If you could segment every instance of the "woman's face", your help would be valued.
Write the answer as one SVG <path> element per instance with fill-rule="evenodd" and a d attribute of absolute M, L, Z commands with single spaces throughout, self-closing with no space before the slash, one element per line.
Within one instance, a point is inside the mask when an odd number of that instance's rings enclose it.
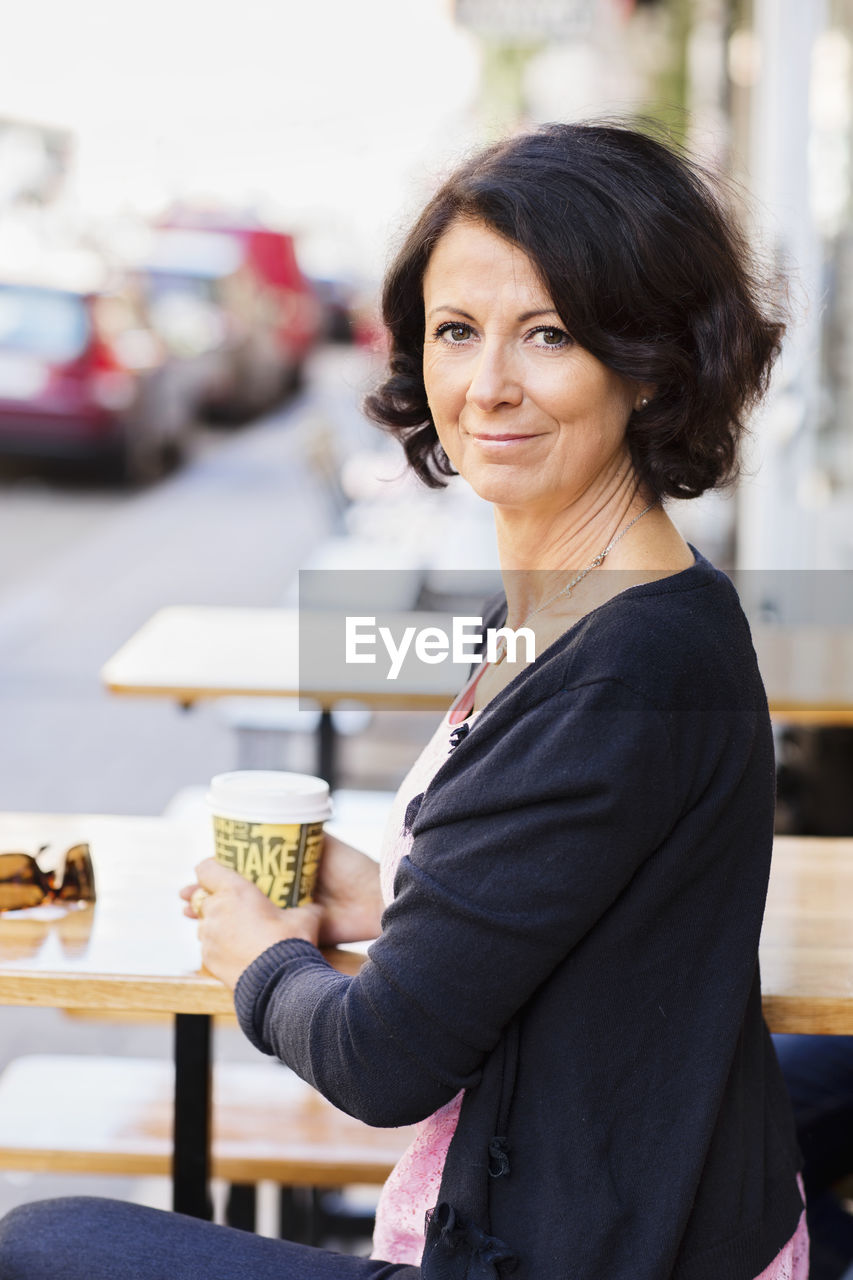
<path fill-rule="evenodd" d="M 612 478 L 624 471 L 628 456 L 624 429 L 642 389 L 616 375 L 566 334 L 554 306 L 529 257 L 482 223 L 458 220 L 445 232 L 431 255 L 423 282 L 425 316 L 424 377 L 429 405 L 441 444 L 454 466 L 482 498 L 501 506 L 534 508 L 544 514 L 563 509 L 584 494 L 605 493 Z"/>

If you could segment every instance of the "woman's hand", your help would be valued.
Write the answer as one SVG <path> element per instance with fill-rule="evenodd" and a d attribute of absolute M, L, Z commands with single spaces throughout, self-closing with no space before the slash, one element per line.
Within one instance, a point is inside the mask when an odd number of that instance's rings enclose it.
<path fill-rule="evenodd" d="M 183 914 L 199 920 L 198 931 L 204 966 L 233 990 L 242 972 L 271 945 L 285 939 L 300 938 L 317 946 L 323 910 L 318 904 L 286 909 L 278 908 L 254 885 L 232 870 L 223 866 L 211 857 L 196 866 L 197 883 L 182 888 L 181 896 L 187 903 Z M 196 894 L 195 904 L 202 910 L 200 914 L 191 901 Z"/>
<path fill-rule="evenodd" d="M 384 907 L 381 894 L 378 865 L 372 858 L 330 834 L 326 834 L 315 893 L 315 904 L 322 909 L 319 937 L 321 944 L 330 946 L 373 939 L 379 935 L 381 917 Z"/>
<path fill-rule="evenodd" d="M 245 968 L 274 942 L 297 937 L 318 945 L 331 946 L 372 939 L 380 933 L 380 920 L 384 906 L 381 895 L 377 862 L 336 837 L 326 834 L 313 905 L 284 909 L 274 906 L 256 886 L 210 857 L 196 866 L 197 882 L 182 889 L 181 896 L 187 904 L 183 914 L 198 920 L 204 967 L 233 989 Z M 192 898 L 199 891 L 200 913 L 194 909 Z"/>

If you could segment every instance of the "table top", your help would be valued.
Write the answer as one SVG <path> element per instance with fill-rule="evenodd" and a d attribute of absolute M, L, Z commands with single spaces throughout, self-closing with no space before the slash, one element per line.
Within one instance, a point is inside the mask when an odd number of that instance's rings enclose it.
<path fill-rule="evenodd" d="M 157 611 L 102 668 L 101 676 L 109 692 L 141 696 L 167 696 L 187 705 L 205 699 L 232 696 L 258 696 L 305 697 L 327 710 L 350 698 L 372 708 L 445 709 L 460 687 L 460 675 L 448 664 L 422 666 L 392 683 L 385 679 L 385 666 L 347 665 L 339 680 L 327 678 L 324 684 L 300 681 L 298 609 L 199 606 L 170 606 Z M 433 613 L 396 614 L 401 624 L 421 626 L 436 620 Z"/>
<path fill-rule="evenodd" d="M 771 1031 L 822 1034 L 853 1034 L 853 838 L 776 837 L 774 856 L 760 949 L 764 1013 Z"/>
<path fill-rule="evenodd" d="M 184 916 L 177 889 L 191 880 L 193 863 L 210 851 L 207 827 L 155 818 L 1 813 L 0 851 L 33 851 L 49 841 L 58 852 L 81 839 L 90 841 L 99 896 L 94 907 L 65 909 L 46 907 L 32 913 L 0 914 L 0 1003 L 91 1009 L 210 1013 L 231 1012 L 231 993 L 202 969 L 194 924 Z M 817 839 L 778 837 L 776 843 L 761 949 L 765 1017 L 773 1031 L 853 1034 L 853 839 Z M 347 972 L 356 972 L 364 956 L 343 950 L 328 953 L 333 965 Z"/>
<path fill-rule="evenodd" d="M 464 672 L 448 662 L 401 672 L 396 683 L 386 680 L 384 665 L 337 665 L 342 678 L 326 675 L 323 683 L 311 677 L 300 686 L 297 609 L 196 606 L 171 606 L 156 612 L 102 668 L 102 679 L 112 693 L 142 696 L 167 696 L 185 704 L 225 696 L 303 696 L 328 709 L 349 698 L 375 708 L 445 709 L 464 681 Z M 853 725 L 853 628 L 755 624 L 753 636 L 772 714 L 778 718 L 801 723 Z M 425 626 L 437 619 L 433 613 L 398 614 L 401 623 Z"/>
<path fill-rule="evenodd" d="M 60 854 L 79 840 L 89 842 L 95 871 L 97 900 L 94 906 L 47 906 L 30 911 L 0 913 L 0 1004 L 173 1013 L 233 1013 L 232 996 L 225 986 L 201 968 L 195 923 L 183 915 L 178 889 L 193 880 L 193 864 L 213 851 L 208 827 L 156 818 L 95 815 L 51 815 L 0 813 L 0 850 L 35 853 L 43 844 L 51 845 L 39 862 L 47 869 L 52 853 Z M 328 954 L 338 969 L 356 971 L 364 957 L 342 951 Z"/>

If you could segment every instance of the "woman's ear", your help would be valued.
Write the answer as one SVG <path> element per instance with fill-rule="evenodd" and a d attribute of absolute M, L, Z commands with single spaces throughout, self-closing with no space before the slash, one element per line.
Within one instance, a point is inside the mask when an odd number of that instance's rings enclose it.
<path fill-rule="evenodd" d="M 640 412 L 647 408 L 654 398 L 657 388 L 652 384 L 640 384 L 637 388 L 637 392 L 634 401 L 634 411 Z"/>

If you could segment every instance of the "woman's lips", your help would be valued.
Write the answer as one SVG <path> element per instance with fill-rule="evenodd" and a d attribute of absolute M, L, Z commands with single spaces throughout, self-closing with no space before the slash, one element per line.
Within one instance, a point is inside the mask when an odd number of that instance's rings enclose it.
<path fill-rule="evenodd" d="M 473 439 L 481 444 L 490 445 L 503 445 L 519 443 L 538 438 L 538 434 L 509 433 L 493 434 L 487 434 L 471 433 Z"/>

